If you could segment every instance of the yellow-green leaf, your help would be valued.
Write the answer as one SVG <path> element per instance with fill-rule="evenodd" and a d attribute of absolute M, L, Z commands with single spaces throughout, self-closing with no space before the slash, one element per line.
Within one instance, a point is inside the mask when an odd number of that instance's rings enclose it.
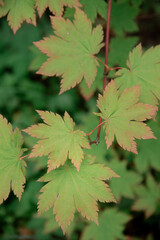
<path fill-rule="evenodd" d="M 40 74 L 48 76 L 62 76 L 61 85 L 61 89 L 60 93 L 74 87 L 84 79 L 89 87 L 91 86 L 97 74 L 97 70 L 98 62 L 94 55 L 98 54 L 103 45 L 102 43 L 103 37 L 103 33 L 102 28 L 100 25 L 93 29 L 91 22 L 84 13 L 82 10 L 77 9 L 75 13 L 75 19 L 73 23 L 69 20 L 61 17 L 51 17 L 52 26 L 55 31 L 55 35 L 35 43 L 38 48 L 49 57 L 45 63 L 43 64 L 38 72 Z"/>
<path fill-rule="evenodd" d="M 95 164 L 93 161 L 93 157 L 87 155 L 82 164 L 79 173 L 76 169 L 69 161 L 64 166 L 52 171 L 45 175 L 40 179 L 41 181 L 48 182 L 41 190 L 42 194 L 40 195 L 39 206 L 39 214 L 43 213 L 53 206 L 53 212 L 56 216 L 56 219 L 61 227 L 65 234 L 67 228 L 70 224 L 74 217 L 74 214 L 76 210 L 82 214 L 82 216 L 93 221 L 98 224 L 98 213 L 97 201 L 104 202 L 115 202 L 115 200 L 108 185 L 104 181 L 113 177 L 119 177 L 110 169 L 100 164 Z"/>
<path fill-rule="evenodd" d="M 71 159 L 71 160 L 75 167 L 79 170 L 82 161 L 84 157 L 83 148 L 90 148 L 90 146 L 85 133 L 79 130 L 74 131 L 74 126 L 75 124 L 72 119 L 66 111 L 65 115 L 63 120 L 60 115 L 45 111 L 38 111 L 42 119 L 44 120 L 45 124 L 34 125 L 25 130 L 24 131 L 34 137 L 40 139 L 34 147 L 30 157 L 33 157 L 49 155 L 48 166 L 48 171 L 52 170 L 62 165 L 66 162 L 67 158 Z"/>
<path fill-rule="evenodd" d="M 151 118 L 156 115 L 157 108 L 147 104 L 138 103 L 140 92 L 139 86 L 132 87 L 124 90 L 122 94 L 119 96 L 117 89 L 115 85 L 114 81 L 111 81 L 106 88 L 104 94 L 99 96 L 97 103 L 98 108 L 100 109 L 101 113 L 97 113 L 97 115 L 101 116 L 104 121 L 103 127 L 105 131 L 107 148 L 109 148 L 114 140 L 114 137 L 116 137 L 118 144 L 124 149 L 132 152 L 137 153 L 135 138 L 142 139 L 140 138 L 146 139 L 155 138 L 151 130 L 143 121 Z"/>
<path fill-rule="evenodd" d="M 40 17 L 41 17 L 46 9 L 46 8 L 50 8 L 49 9 L 54 15 L 61 16 L 63 12 L 64 8 L 65 7 L 67 6 L 71 8 L 74 7 L 80 7 L 81 5 L 78 0 L 35 0 L 36 2 L 36 6 Z"/>
<path fill-rule="evenodd" d="M 26 165 L 24 161 L 21 156 L 22 156 L 23 151 L 21 147 L 23 142 L 21 134 L 18 128 L 13 131 L 11 124 L 8 123 L 7 120 L 0 115 L 0 203 L 7 199 L 11 189 L 12 189 L 15 195 L 20 199 L 24 188 L 25 180 L 25 167 Z"/>
<path fill-rule="evenodd" d="M 151 48 L 144 52 L 142 50 L 142 46 L 139 44 L 138 46 L 134 48 L 132 52 L 130 52 L 129 57 L 127 64 L 128 68 L 123 68 L 116 73 L 117 77 L 116 80 L 116 84 L 120 91 L 121 92 L 126 88 L 128 88 L 132 86 L 139 85 L 140 87 L 140 100 L 141 102 L 153 105 L 157 105 L 158 104 L 158 100 L 160 100 L 160 45 Z"/>
<path fill-rule="evenodd" d="M 3 6 L 0 6 L 0 17 L 7 15 L 7 19 L 11 28 L 15 34 L 19 27 L 20 29 L 21 24 L 25 21 L 34 25 L 36 25 L 36 17 L 34 8 L 35 2 L 34 0 L 5 0 Z"/>

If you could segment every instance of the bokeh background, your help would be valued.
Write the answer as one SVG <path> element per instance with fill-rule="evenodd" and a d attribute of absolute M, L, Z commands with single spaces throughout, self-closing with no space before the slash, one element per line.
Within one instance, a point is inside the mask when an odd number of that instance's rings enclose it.
<path fill-rule="evenodd" d="M 98 93 L 102 90 L 103 64 L 99 68 L 99 75 L 90 91 L 87 90 L 85 83 L 60 95 L 59 96 L 60 83 L 60 79 L 56 77 L 47 78 L 36 74 L 36 72 L 46 58 L 36 48 L 33 43 L 53 33 L 49 19 L 50 12 L 46 11 L 42 18 L 37 20 L 37 27 L 24 23 L 15 35 L 13 33 L 7 23 L 6 17 L 0 19 L 0 113 L 12 123 L 13 127 L 23 129 L 41 121 L 35 110 L 49 110 L 63 115 L 65 110 L 69 113 L 79 127 L 88 133 L 98 125 L 98 118 L 92 114 L 96 109 L 96 101 Z M 100 228 L 106 237 L 98 240 L 114 240 L 118 239 L 135 240 L 160 240 L 160 121 L 160 115 L 158 112 L 157 121 L 150 121 L 149 123 L 155 134 L 158 140 L 153 140 L 137 141 L 139 153 L 137 156 L 121 149 L 115 144 L 111 149 L 107 151 L 104 139 L 104 135 L 102 132 L 100 144 L 92 146 L 92 153 L 97 156 L 98 161 L 106 164 L 122 177 L 111 181 L 110 185 L 118 201 L 118 204 L 99 204 L 100 212 Z M 87 235 L 90 230 L 94 228 L 93 224 L 88 222 L 77 214 L 66 235 L 63 235 L 52 214 L 52 209 L 43 216 L 37 217 L 37 202 L 39 191 L 43 184 L 36 180 L 46 172 L 47 157 L 46 158 L 26 159 L 27 165 L 27 177 L 25 190 L 20 201 L 11 193 L 9 197 L 0 207 L 0 239 L 34 239 L 42 240 L 63 239 L 69 239 L 73 240 L 84 239 L 88 239 Z M 156 0 L 120 0 L 113 2 L 111 21 L 111 36 L 109 56 L 109 66 L 125 66 L 129 51 L 140 42 L 145 49 L 155 45 L 160 44 L 160 1 Z M 26 134 L 22 133 L 24 137 L 24 146 L 30 150 L 34 144 L 34 140 Z M 99 23 L 105 27 L 105 20 L 98 15 L 95 21 L 95 25 Z M 65 9 L 64 16 L 72 19 L 73 13 L 71 9 Z M 141 203 L 136 207 L 139 200 Z M 103 61 L 103 50 L 101 56 Z M 114 237 L 114 232 L 118 234 Z M 110 73 L 110 78 L 113 77 Z"/>

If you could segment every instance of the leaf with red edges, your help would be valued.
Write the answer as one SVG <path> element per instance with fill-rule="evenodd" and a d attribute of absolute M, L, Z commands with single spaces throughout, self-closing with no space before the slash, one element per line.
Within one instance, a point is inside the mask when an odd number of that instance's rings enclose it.
<path fill-rule="evenodd" d="M 70 224 L 74 217 L 74 214 L 76 210 L 82 214 L 82 216 L 93 221 L 98 224 L 98 213 L 97 201 L 104 202 L 115 202 L 114 197 L 108 185 L 104 181 L 109 179 L 113 177 L 120 177 L 109 168 L 101 164 L 95 164 L 93 156 L 86 156 L 82 164 L 79 173 L 75 168 L 69 161 L 62 167 L 50 172 L 42 177 L 40 181 L 48 182 L 41 190 L 42 194 L 40 195 L 40 199 L 38 205 L 39 210 L 39 214 L 40 214 L 46 211 L 53 206 L 53 212 L 56 216 L 56 220 L 59 224 L 65 234 L 67 228 Z"/>
<path fill-rule="evenodd" d="M 7 119 L 3 118 L 1 114 L 0 117 L 0 203 L 7 199 L 11 189 L 12 189 L 15 195 L 20 199 L 24 189 L 25 179 L 25 168 L 26 164 L 22 158 L 23 150 L 21 147 L 23 143 L 22 135 L 18 129 L 13 130 L 11 124 L 7 122 Z"/>
<path fill-rule="evenodd" d="M 78 0 L 35 0 L 36 2 L 36 6 L 40 17 L 41 17 L 46 9 L 49 8 L 49 9 L 54 15 L 61 16 L 63 14 L 64 8 L 65 7 L 67 6 L 71 8 L 74 7 L 80 7 L 81 5 Z"/>
<path fill-rule="evenodd" d="M 47 61 L 42 65 L 40 69 L 37 73 L 48 76 L 62 76 L 61 87 L 61 93 L 69 89 L 75 87 L 84 78 L 89 88 L 91 86 L 97 74 L 97 70 L 98 62 L 94 55 L 98 54 L 103 45 L 102 43 L 103 37 L 103 33 L 102 28 L 100 25 L 93 29 L 91 22 L 84 13 L 82 10 L 77 9 L 75 13 L 75 19 L 73 23 L 69 20 L 61 17 L 51 17 L 52 26 L 55 31 L 55 35 L 35 43 L 38 48 L 49 57 Z"/>
<path fill-rule="evenodd" d="M 20 28 L 21 24 L 25 21 L 34 25 L 36 25 L 36 17 L 34 8 L 35 2 L 34 0 L 25 1 L 19 0 L 5 0 L 3 6 L 0 6 L 0 17 L 2 17 L 8 14 L 7 19 L 11 28 L 15 34 L 18 29 Z"/>
<path fill-rule="evenodd" d="M 111 81 L 106 88 L 103 96 L 99 95 L 99 98 L 97 102 L 97 105 L 101 112 L 95 115 L 101 116 L 104 121 L 103 127 L 105 131 L 106 135 L 106 140 L 107 148 L 110 148 L 115 136 L 118 143 L 124 149 L 132 152 L 137 153 L 135 138 L 140 139 L 142 138 L 145 139 L 155 138 L 151 130 L 143 121 L 150 119 L 156 114 L 157 108 L 147 104 L 138 103 L 140 92 L 139 86 L 132 87 L 124 90 L 122 94 L 119 96 L 117 89 L 115 85 L 114 81 Z"/>
<path fill-rule="evenodd" d="M 79 170 L 82 161 L 84 157 L 83 148 L 90 148 L 90 146 L 85 133 L 80 130 L 74 130 L 74 126 L 75 124 L 72 119 L 66 111 L 65 115 L 63 120 L 60 115 L 45 111 L 38 111 L 43 120 L 44 120 L 45 124 L 34 125 L 25 130 L 24 131 L 32 136 L 40 139 L 36 145 L 35 145 L 30 157 L 35 157 L 40 156 L 49 155 L 48 166 L 48 171 L 52 170 L 60 166 L 65 164 L 67 158 L 71 159 L 71 160 L 75 167 Z"/>

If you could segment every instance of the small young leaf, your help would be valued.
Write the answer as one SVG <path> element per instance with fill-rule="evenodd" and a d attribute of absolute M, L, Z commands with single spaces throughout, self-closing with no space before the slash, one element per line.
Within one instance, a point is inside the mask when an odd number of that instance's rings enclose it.
<path fill-rule="evenodd" d="M 0 6 L 0 17 L 2 17 L 8 14 L 7 19 L 11 28 L 15 34 L 18 29 L 20 28 L 21 24 L 25 21 L 34 25 L 36 25 L 36 17 L 34 8 L 34 4 L 35 4 L 34 0 L 24 0 L 26 1 L 18 0 L 5 0 L 3 6 Z"/>
<path fill-rule="evenodd" d="M 63 12 L 64 8 L 65 7 L 67 6 L 71 8 L 74 7 L 79 7 L 82 5 L 77 1 L 79 0 L 35 0 L 36 2 L 36 6 L 38 10 L 39 16 L 41 17 L 46 9 L 46 8 L 50 8 L 49 9 L 54 15 L 61 16 Z"/>
<path fill-rule="evenodd" d="M 65 20 L 64 18 L 60 17 L 51 17 L 52 25 L 55 31 L 56 36 L 50 36 L 50 37 L 35 43 L 38 48 L 49 57 L 47 61 L 43 64 L 38 72 L 40 74 L 48 76 L 62 76 L 61 87 L 61 93 L 69 89 L 74 87 L 84 79 L 89 87 L 91 86 L 97 74 L 97 70 L 98 62 L 94 55 L 98 53 L 102 47 L 103 33 L 102 28 L 100 25 L 93 29 L 92 28 L 91 22 L 87 17 L 81 10 L 77 9 L 75 13 L 75 19 L 73 23 L 69 20 Z"/>
<path fill-rule="evenodd" d="M 136 187 L 140 184 L 141 180 L 142 180 L 140 175 L 133 171 L 127 169 L 127 165 L 126 161 L 120 161 L 116 159 L 112 159 L 111 161 L 106 163 L 107 165 L 108 166 L 116 172 L 120 177 L 119 179 L 112 179 L 110 184 L 111 190 L 112 190 L 114 195 L 117 200 L 120 200 L 122 196 L 126 197 L 127 198 L 131 198 L 131 199 L 135 197 L 134 191 Z"/>
<path fill-rule="evenodd" d="M 137 103 L 139 99 L 140 91 L 139 86 L 136 86 L 129 89 L 125 89 L 119 97 L 117 89 L 113 81 L 111 81 L 106 88 L 103 96 L 99 94 L 99 98 L 97 102 L 97 105 L 101 112 L 96 114 L 97 115 L 102 117 L 105 121 L 103 125 L 106 134 L 106 138 L 107 149 L 111 146 L 115 135 L 119 145 L 126 150 L 137 153 L 135 138 L 142 139 L 140 138 L 146 139 L 155 138 L 150 128 L 143 123 L 146 119 L 149 119 L 156 115 L 157 107 L 154 107 L 147 104 Z"/>
<path fill-rule="evenodd" d="M 151 175 L 149 175 L 147 176 L 146 187 L 142 185 L 141 185 L 136 189 L 136 193 L 138 197 L 138 198 L 135 202 L 132 208 L 133 210 L 138 211 L 145 211 L 145 213 L 146 217 L 150 217 L 156 210 L 160 200 L 160 188 L 159 184 L 155 182 L 155 181 Z"/>
<path fill-rule="evenodd" d="M 35 157 L 40 156 L 49 155 L 48 167 L 48 171 L 52 170 L 62 165 L 66 162 L 67 158 L 71 159 L 71 160 L 75 167 L 79 170 L 82 161 L 84 157 L 83 148 L 90 148 L 89 141 L 85 138 L 86 134 L 79 130 L 74 131 L 74 126 L 75 124 L 72 119 L 66 111 L 64 117 L 64 121 L 60 115 L 45 111 L 38 111 L 42 119 L 44 120 L 45 124 L 34 125 L 25 130 L 24 131 L 32 136 L 40 139 L 36 145 L 35 145 L 30 157 Z"/>
<path fill-rule="evenodd" d="M 101 214 L 99 222 L 99 226 L 97 226 L 93 223 L 92 223 L 87 227 L 86 228 L 82 236 L 81 240 L 110 240 L 121 239 L 125 239 L 123 233 L 125 226 L 126 223 L 130 220 L 130 216 L 124 213 L 120 212 L 115 208 L 111 208 L 106 210 Z"/>
<path fill-rule="evenodd" d="M 157 47 L 152 47 L 145 52 L 143 54 L 142 50 L 142 46 L 139 44 L 129 55 L 129 59 L 127 62 L 128 69 L 124 68 L 118 71 L 116 74 L 118 76 L 116 80 L 116 84 L 120 91 L 121 93 L 126 87 L 128 88 L 132 86 L 139 85 L 141 90 L 140 99 L 141 102 L 146 103 L 153 105 L 157 105 L 158 103 L 158 99 L 160 99 L 160 49 L 160 45 L 156 46 Z"/>
<path fill-rule="evenodd" d="M 0 115 L 0 203 L 1 203 L 5 200 L 6 200 L 10 192 L 10 187 L 13 191 L 16 196 L 20 199 L 24 188 L 25 180 L 25 167 L 26 165 L 24 161 L 21 156 L 22 156 L 23 151 L 21 147 L 23 142 L 21 134 L 18 128 L 13 131 L 11 124 L 8 123 L 7 120 Z"/>
<path fill-rule="evenodd" d="M 40 195 L 39 206 L 39 212 L 40 214 L 46 211 L 53 206 L 53 213 L 56 214 L 56 219 L 61 227 L 65 234 L 67 228 L 70 224 L 74 217 L 74 214 L 76 210 L 82 214 L 82 216 L 93 221 L 98 224 L 98 213 L 97 201 L 104 202 L 116 202 L 108 186 L 104 181 L 113 177 L 119 177 L 110 169 L 100 164 L 93 163 L 93 157 L 87 155 L 82 164 L 79 173 L 76 169 L 70 162 L 64 166 L 52 171 L 45 175 L 40 179 L 41 181 L 48 182 L 41 190 L 42 194 Z"/>

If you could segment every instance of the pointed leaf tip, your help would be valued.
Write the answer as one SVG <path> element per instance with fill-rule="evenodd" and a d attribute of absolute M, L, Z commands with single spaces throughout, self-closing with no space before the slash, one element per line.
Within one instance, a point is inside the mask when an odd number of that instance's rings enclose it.
<path fill-rule="evenodd" d="M 69 158 L 77 169 L 79 171 L 81 163 L 84 158 L 83 148 L 90 148 L 88 140 L 85 133 L 80 130 L 74 130 L 75 123 L 74 122 L 67 112 L 65 112 L 63 120 L 60 115 L 45 111 L 41 111 L 37 110 L 37 112 L 41 117 L 46 124 L 41 123 L 37 125 L 33 125 L 24 131 L 33 137 L 37 137 L 39 140 L 37 144 L 34 147 L 29 157 L 34 157 L 46 155 L 49 155 L 48 166 L 48 172 L 60 166 L 65 164 L 66 160 Z"/>
<path fill-rule="evenodd" d="M 142 122 L 155 116 L 158 107 L 156 107 L 141 103 L 137 103 L 139 95 L 139 86 L 129 88 L 124 90 L 122 94 L 118 93 L 116 86 L 113 80 L 106 86 L 103 96 L 100 94 L 97 103 L 97 105 L 100 110 L 101 114 L 97 114 L 100 116 L 106 121 L 103 125 L 106 135 L 106 140 L 107 150 L 111 146 L 113 141 L 115 136 L 116 137 L 118 144 L 123 148 L 136 154 L 137 154 L 137 149 L 135 141 L 135 138 L 140 139 L 154 138 L 151 129 Z"/>
<path fill-rule="evenodd" d="M 73 23 L 70 21 L 62 18 L 52 17 L 52 25 L 55 31 L 55 36 L 51 36 L 43 40 L 39 41 L 36 45 L 39 49 L 49 57 L 47 61 L 42 65 L 38 73 L 48 76 L 62 76 L 60 94 L 74 87 L 81 82 L 83 78 L 84 78 L 88 86 L 90 87 L 95 79 L 97 72 L 97 68 L 98 64 L 96 59 L 94 57 L 100 50 L 102 46 L 101 43 L 103 39 L 103 34 L 102 29 L 98 28 L 92 29 L 92 26 L 90 20 L 88 20 L 86 15 L 78 8 L 75 13 L 75 19 Z M 77 35 L 76 40 L 74 39 Z"/>
<path fill-rule="evenodd" d="M 56 216 L 56 220 L 64 233 L 73 219 L 76 210 L 81 213 L 83 217 L 93 221 L 98 225 L 98 213 L 97 201 L 104 202 L 116 202 L 108 186 L 104 181 L 108 178 L 113 178 L 113 172 L 108 168 L 100 164 L 93 163 L 93 159 L 91 160 L 91 156 L 86 156 L 86 161 L 84 161 L 81 165 L 79 172 L 76 169 L 69 161 L 66 165 L 51 172 L 40 179 L 48 182 L 41 190 L 42 194 L 40 195 L 39 204 L 39 212 L 42 213 L 53 206 L 53 212 Z"/>

